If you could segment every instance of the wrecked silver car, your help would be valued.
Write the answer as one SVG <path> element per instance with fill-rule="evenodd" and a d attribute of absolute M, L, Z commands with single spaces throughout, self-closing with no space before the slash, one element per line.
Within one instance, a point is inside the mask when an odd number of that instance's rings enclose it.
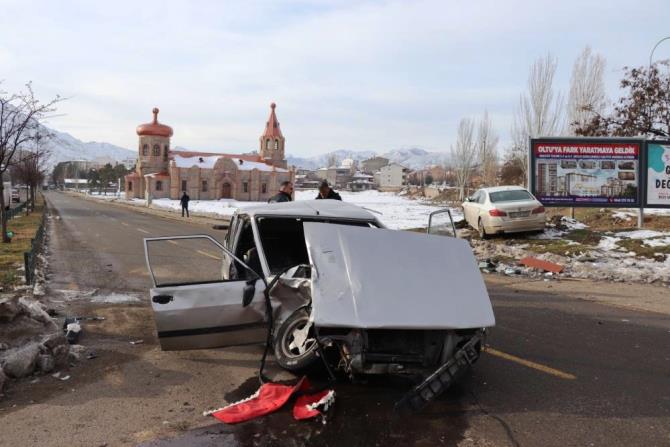
<path fill-rule="evenodd" d="M 415 232 L 388 230 L 368 210 L 339 201 L 317 200 L 273 204 L 243 209 L 234 214 L 223 245 L 206 235 L 147 238 L 144 243 L 147 263 L 154 286 L 150 292 L 159 341 L 163 350 L 211 348 L 237 345 L 265 343 L 273 349 L 277 362 L 288 371 L 300 372 L 323 364 L 332 376 L 334 369 L 352 376 L 363 374 L 420 374 L 425 379 L 408 398 L 408 404 L 416 409 L 450 385 L 456 377 L 478 358 L 486 329 L 495 324 L 491 303 L 471 249 L 466 241 L 457 238 L 450 212 L 444 209 L 431 215 L 427 234 Z"/>

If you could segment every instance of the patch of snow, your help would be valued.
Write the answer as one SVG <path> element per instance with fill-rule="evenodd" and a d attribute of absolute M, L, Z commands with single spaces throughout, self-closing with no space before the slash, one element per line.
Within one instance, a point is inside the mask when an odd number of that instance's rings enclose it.
<path fill-rule="evenodd" d="M 619 238 L 608 236 L 603 236 L 599 242 L 597 248 L 604 251 L 609 251 L 618 249 L 620 247 L 616 244 L 622 240 Z"/>
<path fill-rule="evenodd" d="M 667 237 L 653 239 L 645 240 L 642 244 L 652 247 L 663 247 L 670 246 L 670 236 L 665 236 Z"/>
<path fill-rule="evenodd" d="M 665 236 L 669 234 L 652 230 L 651 230 L 636 230 L 632 231 L 619 232 L 615 235 L 622 237 L 632 239 L 647 239 Z"/>
<path fill-rule="evenodd" d="M 381 213 L 377 218 L 388 227 L 392 229 L 402 229 L 427 227 L 429 213 L 445 208 L 429 204 L 423 201 L 410 199 L 391 192 L 381 192 L 374 190 L 358 192 L 338 191 L 342 197 L 343 201 Z M 232 216 L 239 209 L 264 204 L 264 202 L 245 202 L 228 199 L 218 200 L 190 200 L 189 205 L 189 211 L 195 214 L 199 214 L 224 217 Z M 179 200 L 163 199 L 155 199 L 151 202 L 154 207 L 170 209 L 178 212 L 182 209 Z M 312 200 L 317 196 L 317 190 L 302 190 L 295 193 L 295 201 Z M 451 208 L 451 212 L 455 222 L 463 220 L 461 209 Z M 134 199 L 140 204 L 146 201 L 139 199 Z"/>
<path fill-rule="evenodd" d="M 636 217 L 636 213 L 632 212 L 622 211 L 612 212 L 612 218 L 626 221 L 630 221 L 632 217 Z"/>
<path fill-rule="evenodd" d="M 561 221 L 562 224 L 569 230 L 575 230 L 588 228 L 588 226 L 587 225 L 572 218 L 566 216 L 562 216 Z"/>

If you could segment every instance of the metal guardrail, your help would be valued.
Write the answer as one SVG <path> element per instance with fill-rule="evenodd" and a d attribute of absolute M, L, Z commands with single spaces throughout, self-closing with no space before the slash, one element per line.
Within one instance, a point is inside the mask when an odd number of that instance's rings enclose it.
<path fill-rule="evenodd" d="M 8 209 L 10 210 L 5 210 L 5 212 L 7 216 L 7 220 L 9 220 L 18 217 L 21 213 L 25 211 L 27 206 L 27 202 L 23 202 L 14 208 Z"/>
<path fill-rule="evenodd" d="M 24 253 L 25 276 L 26 284 L 34 284 L 35 277 L 34 276 L 37 260 L 37 256 L 43 245 L 45 233 L 46 208 L 44 210 L 41 221 L 36 233 L 35 237 L 31 239 L 31 247 L 30 251 Z"/>

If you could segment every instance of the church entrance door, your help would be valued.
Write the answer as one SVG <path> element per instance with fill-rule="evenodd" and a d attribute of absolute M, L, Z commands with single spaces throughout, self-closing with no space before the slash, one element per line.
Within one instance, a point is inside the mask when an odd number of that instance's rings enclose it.
<path fill-rule="evenodd" d="M 222 186 L 222 198 L 232 198 L 232 194 L 231 185 L 228 183 L 224 183 Z"/>

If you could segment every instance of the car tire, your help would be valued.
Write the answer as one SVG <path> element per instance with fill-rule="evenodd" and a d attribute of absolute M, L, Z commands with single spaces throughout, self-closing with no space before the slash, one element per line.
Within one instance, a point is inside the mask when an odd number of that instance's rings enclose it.
<path fill-rule="evenodd" d="M 280 366 L 285 369 L 292 372 L 303 372 L 312 368 L 319 360 L 317 349 L 317 343 L 313 333 L 313 329 L 309 322 L 309 314 L 308 310 L 304 308 L 300 308 L 288 317 L 281 325 L 276 333 L 274 341 L 274 349 L 275 357 Z M 302 347 L 298 347 L 293 344 L 297 332 L 304 330 L 307 324 L 310 324 L 310 328 L 305 342 Z"/>
<path fill-rule="evenodd" d="M 488 232 L 487 234 L 482 220 L 481 217 L 478 222 L 478 232 L 481 239 L 488 239 L 489 237 Z"/>

